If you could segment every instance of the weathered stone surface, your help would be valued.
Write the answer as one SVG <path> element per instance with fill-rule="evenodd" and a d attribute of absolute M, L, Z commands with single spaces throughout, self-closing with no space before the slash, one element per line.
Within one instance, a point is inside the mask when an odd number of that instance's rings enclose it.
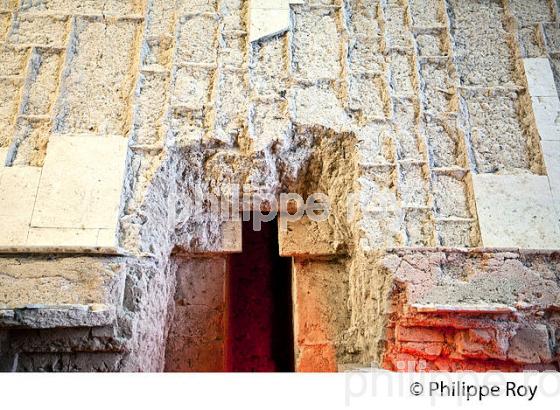
<path fill-rule="evenodd" d="M 344 351 L 342 346 L 344 338 L 342 333 L 348 324 L 348 313 L 344 303 L 348 291 L 345 268 L 343 264 L 336 265 L 318 261 L 314 262 L 300 261 L 296 260 L 293 271 L 295 292 L 294 301 L 294 335 L 296 342 L 296 371 L 307 371 L 315 369 L 325 371 L 332 371 L 336 370 L 337 356 Z"/>
<path fill-rule="evenodd" d="M 122 186 L 127 155 L 127 141 L 119 137 L 92 137 L 70 136 L 53 138 L 50 142 L 41 176 L 31 224 L 33 228 L 43 228 L 32 230 L 29 244 L 58 245 L 65 243 L 71 246 L 96 247 L 99 229 L 109 229 L 116 232 L 121 205 Z"/>
<path fill-rule="evenodd" d="M 58 100 L 55 130 L 64 133 L 82 133 L 86 132 L 101 135 L 107 134 L 126 135 L 129 125 L 129 100 L 133 88 L 135 76 L 130 70 L 136 66 L 136 37 L 140 26 L 138 21 L 130 20 L 119 20 L 115 21 L 85 17 L 76 19 L 72 40 L 73 49 L 65 69 L 61 87 L 65 91 Z"/>
<path fill-rule="evenodd" d="M 485 371 L 489 370 L 516 371 L 531 369 L 547 369 L 551 360 L 550 347 L 554 343 L 545 323 L 557 327 L 556 317 L 545 320 L 532 312 L 554 309 L 558 284 L 556 278 L 547 273 L 549 268 L 556 269 L 558 258 L 554 256 L 520 255 L 513 253 L 496 253 L 460 252 L 454 253 L 428 252 L 421 256 L 416 252 L 404 251 L 383 257 L 382 265 L 396 276 L 398 285 L 391 288 L 391 305 L 386 314 L 388 329 L 384 336 L 388 344 L 384 356 L 385 366 L 397 370 L 412 369 L 417 372 L 419 363 L 423 360 L 423 370 L 443 370 L 447 371 L 466 370 Z M 445 309 L 428 307 L 436 301 L 449 307 Z M 482 309 L 490 301 L 494 301 L 494 308 L 488 305 Z M 471 304 L 469 309 L 463 308 L 465 303 Z"/>
<path fill-rule="evenodd" d="M 226 259 L 222 257 L 214 258 L 178 259 L 177 276 L 177 283 L 174 300 L 175 306 L 166 348 L 166 371 L 225 371 L 226 313 L 226 279 L 227 270 Z"/>
<path fill-rule="evenodd" d="M 236 183 L 248 193 L 278 196 L 281 192 L 326 193 L 334 205 L 330 218 L 321 226 L 295 225 L 281 240 L 283 252 L 295 255 L 296 369 L 334 371 L 345 363 L 380 364 L 395 370 L 513 370 L 558 368 L 546 350 L 558 333 L 558 216 L 551 211 L 557 200 L 557 93 L 553 76 L 559 77 L 557 7 L 546 1 L 405 0 L 401 1 L 251 1 L 225 0 L 137 1 L 57 0 L 10 2 L 0 2 L 0 198 L 6 199 L 5 176 L 33 168 L 50 181 L 50 189 L 38 188 L 44 212 L 24 235 L 25 247 L 2 249 L 23 252 L 122 252 L 126 257 L 4 257 L 0 259 L 0 297 L 9 331 L 0 329 L 0 367 L 11 370 L 92 371 L 222 370 L 227 348 L 222 332 L 226 318 L 222 294 L 224 257 L 241 250 L 239 225 L 221 217 L 208 205 L 208 192 L 224 199 Z M 528 354 L 521 329 L 538 329 L 537 355 Z M 9 194 L 11 221 L 32 205 Z M 501 179 L 502 196 L 476 183 L 486 178 Z M 115 315 L 75 307 L 105 304 Z M 498 254 L 488 246 L 508 246 L 519 250 Z M 178 254 L 184 260 L 184 277 L 176 274 Z M 53 149 L 62 151 L 54 163 L 48 155 Z M 8 190 L 25 190 L 25 184 L 15 182 Z M 255 37 L 255 23 L 266 30 Z M 15 331 L 14 325 L 40 328 Z M 407 337 L 401 329 L 417 329 Z"/>
<path fill-rule="evenodd" d="M 552 355 L 549 342 L 549 334 L 545 325 L 537 325 L 534 327 L 522 328 L 518 329 L 516 334 L 511 340 L 508 352 L 508 358 L 518 363 L 537 363 L 541 362 L 546 363 L 552 359 Z"/>
<path fill-rule="evenodd" d="M 56 328 L 79 327 L 94 327 L 111 325 L 116 321 L 115 307 L 101 305 L 83 306 L 45 306 L 37 305 L 11 310 L 0 310 L 0 326 L 4 327 L 31 328 L 43 329 Z"/>
<path fill-rule="evenodd" d="M 507 341 L 497 335 L 495 329 L 468 329 L 470 330 L 461 331 L 456 334 L 456 342 L 457 352 L 462 356 L 473 358 L 506 359 Z"/>
<path fill-rule="evenodd" d="M 405 342 L 444 342 L 444 336 L 439 332 L 432 329 L 427 328 L 423 328 L 409 327 L 398 326 L 395 330 L 395 335 L 397 340 Z"/>
<path fill-rule="evenodd" d="M 106 261 L 95 258 L 80 257 L 72 258 L 5 258 L 0 259 L 0 309 L 17 309 L 32 305 L 50 307 L 69 305 L 117 305 L 121 303 L 124 281 L 123 267 L 115 262 Z M 36 307 L 37 315 L 41 314 Z"/>

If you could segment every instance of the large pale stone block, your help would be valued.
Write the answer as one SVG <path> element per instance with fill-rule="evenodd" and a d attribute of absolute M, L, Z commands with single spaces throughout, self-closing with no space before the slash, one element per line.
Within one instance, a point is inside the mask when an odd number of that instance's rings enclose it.
<path fill-rule="evenodd" d="M 548 58 L 529 58 L 523 60 L 526 75 L 529 88 L 529 92 L 532 97 L 549 96 L 557 96 L 557 91 L 555 85 L 553 74 Z"/>
<path fill-rule="evenodd" d="M 113 229 L 99 229 L 97 237 L 97 247 L 102 250 L 115 249 L 118 247 L 117 232 Z"/>
<path fill-rule="evenodd" d="M 38 228 L 30 227 L 27 243 L 27 247 L 66 248 L 87 248 L 99 246 L 98 240 L 100 233 L 100 229 L 86 229 L 64 228 Z M 114 239 L 112 242 L 104 242 L 101 246 L 110 248 L 116 246 Z"/>
<path fill-rule="evenodd" d="M 25 244 L 27 237 L 37 190 L 42 169 L 33 167 L 4 167 L 0 172 L 0 247 L 15 247 Z"/>
<path fill-rule="evenodd" d="M 541 141 L 542 150 L 549 180 L 552 191 L 552 195 L 554 199 L 554 203 L 556 207 L 558 217 L 560 218 L 560 141 Z"/>
<path fill-rule="evenodd" d="M 249 11 L 250 33 L 249 37 L 251 42 L 267 37 L 282 33 L 289 29 L 290 21 L 290 4 L 303 4 L 305 0 L 251 0 Z"/>
<path fill-rule="evenodd" d="M 528 175 L 496 175 L 484 174 L 473 176 L 473 184 L 483 246 L 496 248 L 556 249 L 560 248 L 560 229 L 554 207 L 554 203 L 548 178 L 544 176 Z"/>
<path fill-rule="evenodd" d="M 1 169 L 3 167 L 6 165 L 8 150 L 7 148 L 0 148 L 0 173 L 2 172 Z"/>
<path fill-rule="evenodd" d="M 38 228 L 101 229 L 110 229 L 115 232 L 118 223 L 127 152 L 127 140 L 121 137 L 57 136 L 50 139 L 37 196 L 36 204 L 32 220 L 32 226 Z"/>
<path fill-rule="evenodd" d="M 560 99 L 556 96 L 549 97 L 532 97 L 532 105 L 535 116 L 538 131 L 542 140 L 549 141 L 560 141 Z"/>
<path fill-rule="evenodd" d="M 280 217 L 278 238 L 279 240 L 279 251 L 281 256 L 330 256 L 340 254 L 346 251 L 342 242 L 335 239 L 335 234 L 332 227 L 327 221 L 315 222 L 304 216 L 299 220 L 292 222 L 284 220 L 282 216 Z"/>
<path fill-rule="evenodd" d="M 250 41 L 255 41 L 265 37 L 281 33 L 289 29 L 289 9 L 250 9 Z"/>

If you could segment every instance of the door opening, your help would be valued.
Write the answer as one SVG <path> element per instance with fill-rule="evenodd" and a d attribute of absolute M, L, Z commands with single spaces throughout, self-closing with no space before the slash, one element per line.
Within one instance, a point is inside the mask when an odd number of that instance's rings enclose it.
<path fill-rule="evenodd" d="M 228 371 L 249 372 L 288 372 L 294 370 L 294 349 L 291 288 L 292 283 L 291 266 L 291 258 L 279 257 L 278 236 L 278 225 L 276 219 L 270 222 L 262 223 L 260 231 L 254 231 L 252 221 L 243 222 L 243 232 L 242 253 L 230 256 L 227 284 L 227 340 L 226 367 Z"/>

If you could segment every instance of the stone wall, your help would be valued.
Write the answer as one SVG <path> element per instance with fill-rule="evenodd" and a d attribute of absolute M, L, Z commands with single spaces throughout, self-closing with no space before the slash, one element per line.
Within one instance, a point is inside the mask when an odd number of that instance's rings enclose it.
<path fill-rule="evenodd" d="M 293 257 L 296 370 L 334 371 L 345 366 L 377 364 L 398 370 L 405 359 L 417 369 L 542 369 L 556 366 L 560 179 L 558 118 L 560 106 L 556 84 L 560 76 L 558 5 L 550 0 L 291 0 L 272 12 L 256 0 L 131 0 L 122 1 L 0 0 L 0 230 L 0 364 L 5 370 L 112 371 L 217 370 L 224 362 L 224 295 L 219 292 L 228 253 L 242 251 L 240 222 L 224 219 L 204 201 L 210 193 L 229 199 L 233 184 L 249 196 L 274 198 L 284 192 L 328 194 L 334 205 L 329 220 L 317 224 L 304 218 L 279 234 L 280 254 Z"/>
<path fill-rule="evenodd" d="M 221 371 L 225 369 L 226 304 L 226 294 L 227 262 L 224 257 L 202 258 L 191 259 L 177 259 L 177 285 L 174 299 L 175 303 L 173 319 L 170 328 L 166 346 L 165 371 Z"/>
<path fill-rule="evenodd" d="M 381 259 L 380 266 L 396 279 L 388 312 L 387 345 L 384 363 L 388 368 L 399 370 L 441 370 L 445 371 L 466 370 L 484 371 L 489 370 L 515 371 L 530 370 L 557 370 L 559 319 L 558 314 L 559 256 L 495 252 L 474 253 L 470 252 L 434 252 L 420 253 L 398 252 Z"/>

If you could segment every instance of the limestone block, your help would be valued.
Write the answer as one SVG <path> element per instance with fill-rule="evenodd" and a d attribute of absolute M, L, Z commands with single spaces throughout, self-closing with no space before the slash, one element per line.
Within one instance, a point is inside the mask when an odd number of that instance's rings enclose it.
<path fill-rule="evenodd" d="M 300 351 L 296 360 L 299 362 L 302 347 L 316 345 L 335 345 L 340 342 L 343 331 L 348 324 L 349 319 L 346 305 L 348 297 L 347 281 L 345 280 L 346 268 L 343 264 L 326 261 L 308 261 L 295 259 L 293 267 L 294 287 L 294 335 L 296 343 L 296 348 Z"/>
<path fill-rule="evenodd" d="M 22 112 L 27 115 L 48 115 L 55 100 L 57 94 L 58 78 L 60 70 L 64 60 L 63 52 L 59 50 L 43 49 L 34 49 L 31 59 L 30 70 L 30 74 L 25 88 Z"/>
<path fill-rule="evenodd" d="M 294 13 L 292 43 L 293 51 L 292 64 L 294 73 L 298 78 L 312 82 L 323 80 L 338 80 L 342 68 L 340 62 L 340 47 L 341 37 L 337 27 L 337 13 L 332 9 L 324 9 L 318 8 L 305 11 Z M 354 109 L 356 105 L 356 94 L 362 92 L 363 96 L 360 103 L 367 107 L 368 102 L 363 100 L 368 99 L 367 95 L 372 92 L 378 92 L 382 90 L 381 86 L 372 85 L 370 79 L 362 78 L 361 84 L 357 84 L 356 78 L 350 78 L 351 108 Z M 380 101 L 371 101 L 374 110 Z"/>
<path fill-rule="evenodd" d="M 508 358 L 518 363 L 532 363 L 549 362 L 552 358 L 548 337 L 548 331 L 545 325 L 536 325 L 533 327 L 528 327 L 519 329 L 516 334 L 511 340 L 508 352 Z"/>
<path fill-rule="evenodd" d="M 114 134 L 125 135 L 129 128 L 130 99 L 136 79 L 132 71 L 135 67 L 136 39 L 141 26 L 137 20 L 117 20 L 80 17 L 75 20 L 75 24 L 70 41 L 77 46 L 66 63 L 61 80 L 60 90 L 56 106 L 56 131 L 66 134 L 73 134 L 82 132 L 93 133 L 101 135 Z"/>
<path fill-rule="evenodd" d="M 109 229 L 87 229 L 65 228 L 37 228 L 31 227 L 27 239 L 27 247 L 33 248 L 36 247 L 52 248 L 56 247 L 72 249 L 97 247 L 98 248 L 115 248 L 117 245 L 115 232 Z"/>
<path fill-rule="evenodd" d="M 560 229 L 556 215 L 550 185 L 546 176 L 526 175 L 498 175 L 482 174 L 473 176 L 473 184 L 479 220 L 483 246 L 488 247 L 496 247 L 538 249 L 558 249 L 560 245 Z"/>
<path fill-rule="evenodd" d="M 542 150 L 549 180 L 558 216 L 560 219 L 560 141 L 541 141 Z"/>
<path fill-rule="evenodd" d="M 553 96 L 557 96 L 557 91 L 555 85 L 553 74 L 550 64 L 547 58 L 529 58 L 523 60 L 526 75 L 529 88 L 529 93 L 532 97 Z"/>
<path fill-rule="evenodd" d="M 6 148 L 0 148 L 0 174 L 2 172 L 1 169 L 3 167 L 5 167 L 8 154 L 8 149 Z"/>
<path fill-rule="evenodd" d="M 118 221 L 127 152 L 127 140 L 120 137 L 58 136 L 50 139 L 40 184 L 37 195 L 37 199 L 31 226 L 40 228 L 115 229 Z"/>
<path fill-rule="evenodd" d="M 225 283 L 227 271 L 227 265 L 226 258 L 216 258 L 205 258 L 179 259 L 177 269 L 177 286 L 175 296 L 175 312 L 171 324 L 166 349 L 166 371 L 224 371 L 225 312 Z"/>
<path fill-rule="evenodd" d="M 541 139 L 545 141 L 560 141 L 560 99 L 556 96 L 552 96 L 550 97 L 532 97 L 532 105 L 538 131 Z"/>
<path fill-rule="evenodd" d="M 175 61 L 179 63 L 215 64 L 217 57 L 218 42 L 216 34 L 218 29 L 218 21 L 214 14 L 195 14 L 182 17 L 179 21 L 178 34 L 176 44 Z"/>
<path fill-rule="evenodd" d="M 0 309 L 69 309 L 79 306 L 90 306 L 92 310 L 94 305 L 108 306 L 120 304 L 121 295 L 124 291 L 125 275 L 126 271 L 124 266 L 99 257 L 33 257 L 25 256 L 21 257 L 7 257 L 0 259 Z"/>
<path fill-rule="evenodd" d="M 4 167 L 0 174 L 0 248 L 17 246 L 25 243 L 27 238 L 37 190 L 42 169 L 34 167 Z"/>
<path fill-rule="evenodd" d="M 334 237 L 333 227 L 327 221 L 317 222 L 310 220 L 307 216 L 303 216 L 300 220 L 292 222 L 280 221 L 279 234 L 279 241 L 280 255 L 285 256 L 324 256 L 335 255 L 341 253 L 345 250 L 344 243 L 337 241 Z M 286 222 L 287 230 L 281 227 Z"/>
<path fill-rule="evenodd" d="M 456 349 L 458 353 L 465 357 L 478 358 L 505 359 L 506 357 L 507 341 L 494 329 L 469 329 L 467 330 L 459 331 L 455 336 Z"/>
<path fill-rule="evenodd" d="M 242 224 L 241 220 L 233 221 L 226 221 L 222 226 L 222 240 L 221 251 L 228 253 L 238 253 L 242 252 Z"/>
<path fill-rule="evenodd" d="M 175 296 L 176 303 L 183 306 L 192 305 L 204 306 L 214 309 L 223 309 L 225 304 L 225 293 L 224 293 L 227 270 L 227 262 L 225 257 L 217 257 L 213 258 L 200 258 L 178 259 L 177 278 L 177 286 Z"/>
<path fill-rule="evenodd" d="M 39 305 L 32 305 L 21 308 L 13 309 L 0 309 L 0 326 L 7 327 L 38 329 L 81 327 L 89 327 L 106 326 L 112 324 L 116 319 L 116 314 L 114 306 L 95 304 L 89 305 L 63 305 L 59 306 Z"/>
<path fill-rule="evenodd" d="M 290 19 L 290 4 L 303 4 L 305 0 L 251 0 L 249 12 L 250 32 L 249 40 L 252 42 L 263 38 L 281 33 L 289 29 Z"/>
<path fill-rule="evenodd" d="M 250 41 L 252 42 L 268 36 L 279 34 L 289 29 L 289 9 L 250 9 Z"/>

